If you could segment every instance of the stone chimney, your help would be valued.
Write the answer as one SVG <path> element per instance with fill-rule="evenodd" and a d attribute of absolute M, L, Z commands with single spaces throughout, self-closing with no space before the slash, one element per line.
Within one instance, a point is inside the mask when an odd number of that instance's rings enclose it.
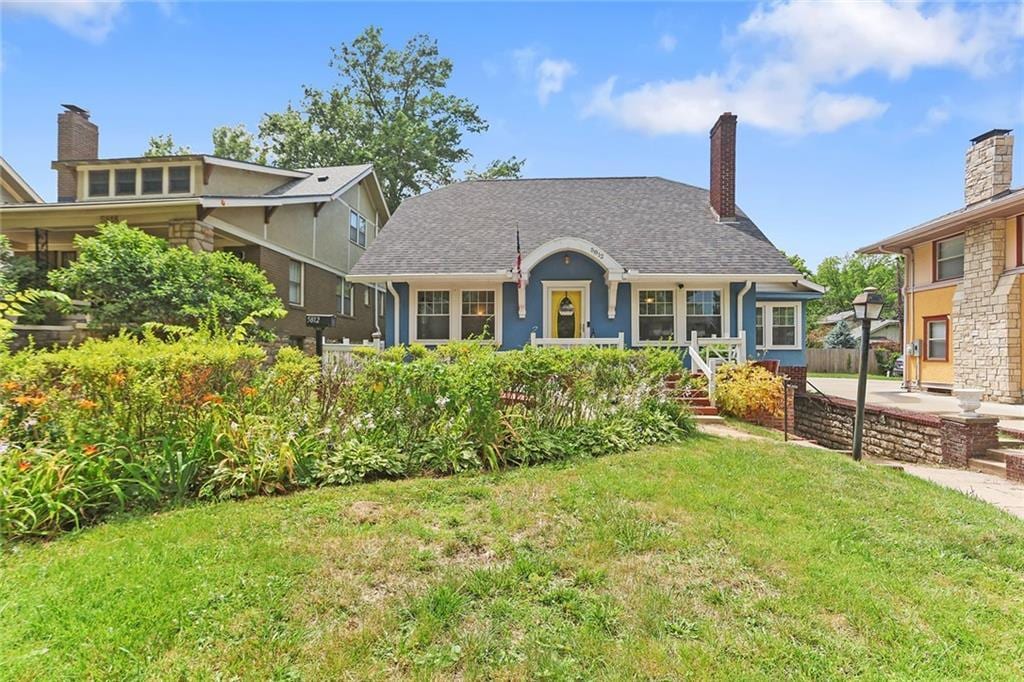
<path fill-rule="evenodd" d="M 1009 129 L 994 129 L 972 139 L 971 145 L 966 154 L 965 173 L 965 204 L 971 204 L 988 199 L 1009 189 L 1012 181 L 1012 171 L 1013 137 Z"/>
<path fill-rule="evenodd" d="M 720 116 L 710 132 L 710 203 L 720 221 L 730 221 L 736 217 L 735 187 L 736 180 L 735 167 L 736 132 L 737 117 L 728 111 Z"/>
<path fill-rule="evenodd" d="M 98 159 L 98 147 L 99 135 L 97 125 L 89 121 L 89 111 L 71 104 L 61 104 L 66 110 L 57 116 L 58 139 L 57 160 Z M 77 195 L 77 183 L 75 170 L 58 167 L 57 196 L 59 202 L 74 202 Z"/>

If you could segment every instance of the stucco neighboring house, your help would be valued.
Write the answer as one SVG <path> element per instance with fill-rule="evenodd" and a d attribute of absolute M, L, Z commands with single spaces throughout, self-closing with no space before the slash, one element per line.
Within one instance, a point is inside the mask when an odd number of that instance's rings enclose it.
<path fill-rule="evenodd" d="M 298 345 L 308 345 L 313 333 L 305 324 L 305 313 L 336 313 L 338 325 L 325 331 L 329 338 L 369 339 L 383 318 L 383 289 L 351 282 L 349 273 L 390 217 L 372 165 L 360 165 L 290 170 L 198 154 L 159 157 L 99 158 L 99 131 L 84 109 L 64 104 L 66 110 L 58 115 L 58 159 L 51 164 L 57 172 L 58 202 L 22 201 L 0 205 L 0 230 L 11 239 L 16 253 L 32 256 L 43 268 L 61 267 L 74 258 L 73 236 L 94 234 L 97 223 L 122 220 L 144 231 L 196 250 L 225 250 L 259 266 L 273 283 L 289 314 L 274 324 L 279 335 Z"/>
<path fill-rule="evenodd" d="M 1024 272 L 1024 190 L 1011 188 L 1013 140 L 1010 130 L 996 128 L 973 139 L 966 155 L 964 206 L 859 250 L 863 253 L 901 254 L 906 260 L 906 282 L 903 290 L 907 347 L 904 366 L 905 384 L 920 389 L 983 388 L 986 399 L 1011 403 L 1022 403 L 1022 314 L 1021 277 Z"/>
<path fill-rule="evenodd" d="M 805 279 L 735 203 L 735 116 L 723 113 L 711 132 L 711 190 L 656 177 L 628 177 L 465 181 L 406 200 L 396 211 L 386 230 L 353 269 L 353 280 L 387 287 L 386 324 L 388 342 L 435 344 L 481 336 L 504 349 L 535 345 L 621 344 L 627 347 L 727 344 L 741 358 L 774 358 L 800 378 L 805 364 L 806 302 L 820 296 L 821 288 Z"/>
<path fill-rule="evenodd" d="M 43 199 L 35 191 L 1 155 L 0 158 L 0 204 L 35 203 L 42 203 Z"/>

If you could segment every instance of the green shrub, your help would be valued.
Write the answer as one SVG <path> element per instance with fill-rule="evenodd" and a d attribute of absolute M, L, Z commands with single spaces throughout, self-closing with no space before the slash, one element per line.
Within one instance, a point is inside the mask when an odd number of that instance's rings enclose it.
<path fill-rule="evenodd" d="M 97 237 L 76 236 L 74 242 L 79 257 L 65 268 L 51 271 L 48 276 L 53 287 L 73 297 L 89 301 L 93 326 L 113 332 L 124 329 L 138 333 L 148 323 L 195 328 L 205 324 L 229 330 L 257 319 L 282 317 L 285 313 L 273 286 L 255 265 L 242 262 L 228 252 L 195 252 L 186 247 L 171 248 L 165 240 L 142 232 L 122 222 L 99 225 Z"/>
<path fill-rule="evenodd" d="M 263 350 L 220 334 L 202 332 L 163 341 L 152 334 L 118 336 L 58 350 L 31 350 L 0 357 L 0 522 L 3 537 L 47 536 L 126 510 L 164 508 L 198 498 L 226 499 L 286 492 L 303 486 L 348 484 L 370 479 L 491 469 L 568 457 L 600 455 L 682 438 L 693 429 L 687 411 L 664 393 L 664 377 L 683 371 L 676 355 L 663 351 L 529 349 L 501 354 L 483 344 L 453 344 L 431 352 L 419 346 L 357 355 L 354 363 L 321 370 L 317 360 L 287 347 L 268 365 Z"/>
<path fill-rule="evenodd" d="M 715 392 L 716 406 L 725 414 L 745 419 L 760 416 L 780 416 L 783 410 L 784 390 L 784 379 L 763 367 L 749 362 L 741 364 L 730 364 L 721 366 L 716 373 L 716 387 Z"/>

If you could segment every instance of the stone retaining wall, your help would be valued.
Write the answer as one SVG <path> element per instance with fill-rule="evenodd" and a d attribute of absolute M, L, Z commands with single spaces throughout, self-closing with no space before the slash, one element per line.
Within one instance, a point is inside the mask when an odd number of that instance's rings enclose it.
<path fill-rule="evenodd" d="M 977 456 L 998 445 L 997 419 L 992 417 L 967 418 L 956 416 L 945 417 L 867 405 L 865 411 L 863 442 L 864 455 L 903 461 L 966 467 L 969 457 Z M 839 398 L 805 394 L 795 399 L 795 430 L 798 435 L 833 449 L 851 450 L 856 402 Z"/>

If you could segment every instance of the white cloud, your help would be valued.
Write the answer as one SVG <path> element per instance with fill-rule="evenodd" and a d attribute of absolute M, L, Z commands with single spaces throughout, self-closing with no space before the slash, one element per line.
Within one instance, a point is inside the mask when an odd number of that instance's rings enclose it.
<path fill-rule="evenodd" d="M 576 71 L 575 65 L 567 60 L 547 58 L 541 59 L 543 52 L 539 47 L 528 46 L 512 51 L 512 58 L 517 72 L 521 80 L 535 83 L 538 100 L 542 105 L 546 105 L 551 95 L 559 93 L 564 89 L 565 83 Z"/>
<path fill-rule="evenodd" d="M 949 103 L 949 99 L 945 98 L 941 104 L 934 105 L 928 108 L 922 121 L 915 130 L 915 132 L 923 134 L 931 132 L 944 125 L 951 117 L 951 113 Z"/>
<path fill-rule="evenodd" d="M 665 33 L 659 37 L 658 46 L 662 51 L 669 53 L 673 52 L 677 46 L 678 42 L 677 38 L 673 34 Z"/>
<path fill-rule="evenodd" d="M 537 86 L 537 95 L 541 104 L 545 105 L 551 95 L 562 91 L 566 80 L 576 73 L 575 65 L 566 60 L 543 59 L 536 68 Z"/>
<path fill-rule="evenodd" d="M 750 125 L 786 133 L 830 132 L 859 121 L 875 118 L 887 111 L 888 104 L 863 94 L 837 92 L 837 86 L 867 72 L 878 71 L 892 78 L 907 78 L 915 68 L 936 67 L 959 68 L 977 77 L 1003 69 L 1020 34 L 1021 9 L 1017 6 L 996 10 L 986 7 L 959 10 L 949 5 L 927 11 L 916 3 L 834 2 L 828 3 L 790 2 L 758 7 L 739 27 L 731 67 L 726 73 L 711 72 L 677 80 L 644 83 L 616 94 L 614 77 L 596 88 L 582 114 L 604 116 L 627 128 L 654 135 L 706 132 L 720 112 L 731 109 Z M 763 48 L 757 57 L 750 56 L 754 46 Z"/>
<path fill-rule="evenodd" d="M 102 42 L 113 28 L 116 17 L 123 8 L 122 0 L 77 0 L 55 1 L 25 1 L 5 0 L 2 4 L 3 10 L 24 14 L 34 15 L 42 17 L 75 36 L 96 43 Z"/>

